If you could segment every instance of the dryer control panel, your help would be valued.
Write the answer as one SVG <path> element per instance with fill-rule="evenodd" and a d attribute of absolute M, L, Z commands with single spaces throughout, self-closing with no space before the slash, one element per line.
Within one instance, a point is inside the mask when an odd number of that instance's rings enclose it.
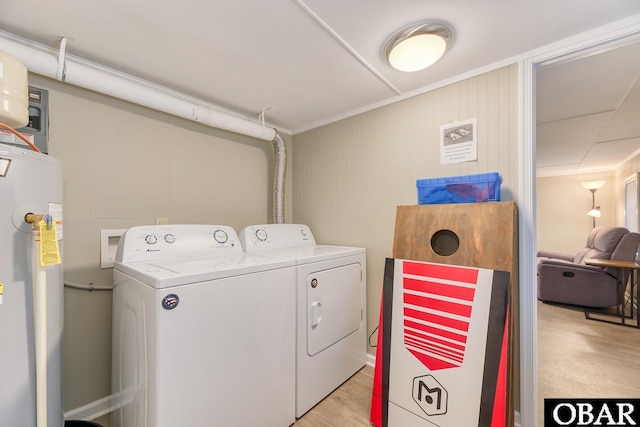
<path fill-rule="evenodd" d="M 252 225 L 241 230 L 239 237 L 244 250 L 248 252 L 259 250 L 279 249 L 284 248 L 296 247 L 315 246 L 316 242 L 314 237 L 309 227 L 303 224 L 263 224 L 261 225 Z"/>
<path fill-rule="evenodd" d="M 228 226 L 212 225 L 205 225 L 180 224 L 176 225 L 165 225 L 137 226 L 129 229 L 121 236 L 115 259 L 116 262 L 125 263 L 197 256 L 229 255 L 243 252 L 239 239 L 234 229 Z"/>

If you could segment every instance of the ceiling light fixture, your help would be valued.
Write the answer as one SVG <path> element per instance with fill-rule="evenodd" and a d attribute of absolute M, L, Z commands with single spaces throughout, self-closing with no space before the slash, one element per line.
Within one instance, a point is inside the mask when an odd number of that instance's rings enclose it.
<path fill-rule="evenodd" d="M 400 71 L 410 72 L 422 70 L 430 66 L 439 60 L 445 53 L 452 39 L 452 34 L 448 27 L 441 23 L 429 22 L 423 22 L 403 29 L 391 37 L 384 50 L 385 57 L 391 66 Z"/>

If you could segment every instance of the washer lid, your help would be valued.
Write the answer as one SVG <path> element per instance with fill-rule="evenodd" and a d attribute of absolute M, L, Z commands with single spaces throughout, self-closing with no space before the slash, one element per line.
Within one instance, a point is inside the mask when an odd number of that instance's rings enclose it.
<path fill-rule="evenodd" d="M 262 256 L 275 257 L 283 259 L 294 259 L 297 265 L 334 259 L 367 253 L 365 248 L 327 245 L 316 245 L 314 246 L 294 247 L 255 251 L 249 253 Z"/>
<path fill-rule="evenodd" d="M 116 261 L 114 270 L 121 272 L 157 289 L 191 284 L 249 274 L 275 269 L 290 267 L 294 267 L 294 260 L 241 253 L 237 255 L 217 257 L 198 257 L 149 262 L 128 263 L 124 264 Z"/>

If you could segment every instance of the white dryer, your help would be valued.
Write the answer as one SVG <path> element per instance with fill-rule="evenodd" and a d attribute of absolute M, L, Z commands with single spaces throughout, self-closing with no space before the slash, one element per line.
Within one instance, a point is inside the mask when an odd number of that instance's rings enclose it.
<path fill-rule="evenodd" d="M 293 283 L 295 279 L 294 262 L 244 253 L 235 230 L 229 227 L 210 225 L 133 226 L 121 238 L 114 269 L 113 347 L 113 392 L 116 408 L 112 420 L 114 427 L 235 426 L 239 427 L 256 426 L 285 427 L 295 422 L 295 303 Z"/>
<path fill-rule="evenodd" d="M 300 417 L 318 403 L 366 364 L 366 250 L 362 248 L 316 244 L 314 237 L 308 226 L 299 224 L 265 224 L 246 227 L 239 233 L 245 252 L 296 260 L 296 417 Z"/>

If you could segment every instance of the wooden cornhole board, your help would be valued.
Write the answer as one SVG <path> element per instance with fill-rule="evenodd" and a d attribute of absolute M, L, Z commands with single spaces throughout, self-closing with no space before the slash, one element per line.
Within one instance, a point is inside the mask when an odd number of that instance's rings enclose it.
<path fill-rule="evenodd" d="M 509 358 L 507 378 L 507 412 L 505 426 L 513 426 L 514 403 L 518 397 L 518 381 L 514 374 L 518 369 L 518 359 L 514 343 L 518 343 L 518 304 L 519 298 L 518 285 L 518 233 L 517 210 L 515 202 L 489 202 L 483 203 L 397 206 L 393 254 L 394 258 L 507 271 L 510 273 L 511 289 L 509 340 Z M 381 386 L 380 363 L 377 363 L 374 378 L 374 393 L 372 399 L 371 420 L 372 424 L 382 427 L 381 416 Z M 382 348 L 382 331 L 378 331 L 377 360 Z"/>
<path fill-rule="evenodd" d="M 512 286 L 517 278 L 518 230 L 516 206 L 514 202 L 488 202 L 459 204 L 397 206 L 393 252 L 393 258 L 411 259 L 420 261 L 460 265 L 511 272 Z M 431 238 L 441 230 L 450 230 L 459 237 L 459 249 L 454 254 L 447 256 L 438 255 L 431 246 Z"/>

